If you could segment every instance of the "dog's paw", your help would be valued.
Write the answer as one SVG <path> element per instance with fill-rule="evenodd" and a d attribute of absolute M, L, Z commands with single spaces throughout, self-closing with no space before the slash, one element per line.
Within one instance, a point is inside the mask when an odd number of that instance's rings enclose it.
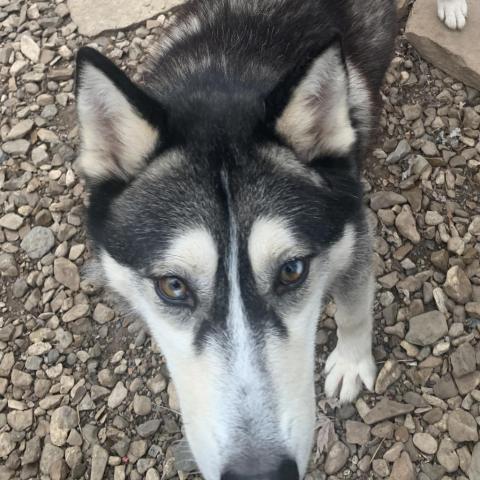
<path fill-rule="evenodd" d="M 373 357 L 371 353 L 366 354 L 358 360 L 350 356 L 341 354 L 338 345 L 327 359 L 325 369 L 326 373 L 325 390 L 327 398 L 333 398 L 338 395 L 340 403 L 346 403 L 354 401 L 362 389 L 362 382 L 368 390 L 373 390 L 376 374 L 376 366 Z"/>
<path fill-rule="evenodd" d="M 438 14 L 439 18 L 445 23 L 447 27 L 453 30 L 461 30 L 465 26 L 468 10 L 466 0 L 437 0 Z"/>

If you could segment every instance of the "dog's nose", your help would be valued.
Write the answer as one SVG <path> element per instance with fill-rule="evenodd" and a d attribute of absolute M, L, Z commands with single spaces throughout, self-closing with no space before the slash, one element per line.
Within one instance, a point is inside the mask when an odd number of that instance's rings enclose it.
<path fill-rule="evenodd" d="M 243 470 L 237 466 L 233 469 L 229 469 L 221 476 L 221 480 L 299 480 L 298 468 L 296 462 L 290 459 L 285 459 L 280 462 L 279 466 L 275 469 L 264 472 L 262 472 L 261 465 L 252 465 L 250 462 Z"/>

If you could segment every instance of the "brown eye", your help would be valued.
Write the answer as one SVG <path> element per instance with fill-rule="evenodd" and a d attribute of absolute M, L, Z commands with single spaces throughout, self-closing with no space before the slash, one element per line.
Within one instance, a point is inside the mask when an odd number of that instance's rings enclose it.
<path fill-rule="evenodd" d="M 169 303 L 188 304 L 192 304 L 192 297 L 189 289 L 186 283 L 181 278 L 173 276 L 165 276 L 155 281 L 155 285 L 156 291 L 160 298 Z"/>
<path fill-rule="evenodd" d="M 281 267 L 279 274 L 279 281 L 281 285 L 286 286 L 293 286 L 297 285 L 305 279 L 307 271 L 307 265 L 305 260 L 301 259 L 295 259 L 287 262 Z"/>

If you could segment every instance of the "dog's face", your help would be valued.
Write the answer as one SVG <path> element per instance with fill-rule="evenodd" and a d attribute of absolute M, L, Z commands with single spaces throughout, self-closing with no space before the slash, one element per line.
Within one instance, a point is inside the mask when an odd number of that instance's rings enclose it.
<path fill-rule="evenodd" d="M 165 356 L 179 396 L 187 437 L 198 465 L 206 478 L 295 478 L 305 473 L 312 444 L 315 415 L 314 386 L 314 337 L 323 297 L 334 275 L 350 262 L 354 246 L 353 217 L 358 210 L 359 189 L 346 168 L 357 135 L 349 122 L 345 75 L 336 46 L 329 48 L 308 71 L 275 114 L 275 132 L 270 136 L 262 108 L 244 94 L 225 100 L 217 91 L 208 98 L 199 94 L 162 107 L 98 54 L 86 49 L 80 54 L 77 93 L 83 144 L 79 164 L 91 191 L 89 214 L 90 230 L 110 285 L 126 298 L 145 320 Z M 316 79 L 329 78 L 333 69 L 337 80 L 324 97 L 321 110 L 310 97 L 313 72 Z M 314 162 L 322 157 L 325 169 Z"/>

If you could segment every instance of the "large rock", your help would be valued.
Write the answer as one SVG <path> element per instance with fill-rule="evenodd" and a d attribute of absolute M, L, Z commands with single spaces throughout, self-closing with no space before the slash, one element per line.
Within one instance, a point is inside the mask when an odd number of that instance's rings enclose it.
<path fill-rule="evenodd" d="M 82 35 L 91 36 L 95 36 L 105 31 L 120 29 L 126 28 L 139 23 L 156 16 L 184 3 L 186 0 L 138 0 L 134 2 L 127 0 L 68 0 L 68 5 L 73 22 L 78 26 L 78 30 Z"/>
<path fill-rule="evenodd" d="M 476 1 L 469 2 L 469 13 L 466 27 L 461 32 L 448 29 L 437 17 L 437 0 L 415 0 L 406 28 L 406 37 L 424 58 L 450 75 L 475 88 L 480 90 L 480 55 L 474 46 L 478 45 L 478 33 L 480 29 L 480 2 Z"/>

